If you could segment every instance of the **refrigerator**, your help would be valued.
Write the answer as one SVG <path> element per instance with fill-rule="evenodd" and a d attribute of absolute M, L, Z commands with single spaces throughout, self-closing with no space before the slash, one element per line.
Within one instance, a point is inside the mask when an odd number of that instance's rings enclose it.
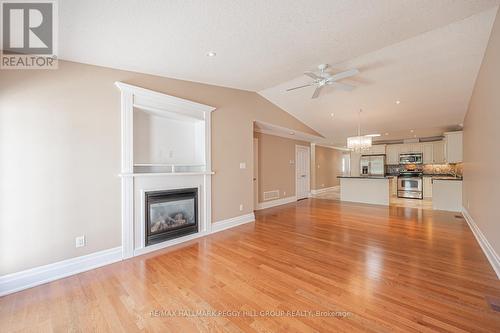
<path fill-rule="evenodd" d="M 385 155 L 362 155 L 360 159 L 360 176 L 385 176 Z"/>

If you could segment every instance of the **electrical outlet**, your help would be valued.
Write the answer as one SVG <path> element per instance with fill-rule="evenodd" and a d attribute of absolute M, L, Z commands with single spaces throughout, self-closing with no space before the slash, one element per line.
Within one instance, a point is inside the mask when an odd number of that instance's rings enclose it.
<path fill-rule="evenodd" d="M 86 245 L 85 238 L 84 234 L 83 236 L 79 236 L 75 238 L 75 247 L 77 248 L 82 247 Z"/>
<path fill-rule="evenodd" d="M 243 211 L 243 204 L 240 204 L 239 209 L 241 211 Z"/>

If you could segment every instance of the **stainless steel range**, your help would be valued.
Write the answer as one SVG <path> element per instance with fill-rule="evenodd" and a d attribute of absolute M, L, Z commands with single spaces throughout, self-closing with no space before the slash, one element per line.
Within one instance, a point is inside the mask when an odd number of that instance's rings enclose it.
<path fill-rule="evenodd" d="M 398 178 L 397 193 L 398 197 L 402 198 L 423 199 L 423 181 L 422 172 L 412 171 L 404 171 L 399 174 Z"/>

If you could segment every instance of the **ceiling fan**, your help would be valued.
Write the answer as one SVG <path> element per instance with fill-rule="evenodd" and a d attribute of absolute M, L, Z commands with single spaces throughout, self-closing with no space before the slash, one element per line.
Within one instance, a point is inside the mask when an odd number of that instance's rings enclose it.
<path fill-rule="evenodd" d="M 327 71 L 328 64 L 322 64 L 318 66 L 319 72 L 315 73 L 310 71 L 304 72 L 304 76 L 305 75 L 313 79 L 314 81 L 308 84 L 292 88 L 287 89 L 286 91 L 290 91 L 311 86 L 315 86 L 316 88 L 311 98 L 314 99 L 318 97 L 322 89 L 327 85 L 331 85 L 342 90 L 350 91 L 354 89 L 354 86 L 347 84 L 338 82 L 338 81 L 355 75 L 359 73 L 359 69 L 351 69 L 336 74 L 332 74 Z"/>

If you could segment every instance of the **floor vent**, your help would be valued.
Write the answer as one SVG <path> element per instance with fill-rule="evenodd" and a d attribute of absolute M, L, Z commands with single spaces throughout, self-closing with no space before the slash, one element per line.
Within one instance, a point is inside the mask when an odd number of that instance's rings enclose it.
<path fill-rule="evenodd" d="M 489 296 L 486 296 L 486 300 L 489 305 L 493 311 L 500 312 L 500 298 L 493 297 Z"/>
<path fill-rule="evenodd" d="M 269 191 L 263 192 L 263 200 L 266 201 L 270 200 L 279 199 L 279 190 L 272 190 L 274 191 Z"/>

